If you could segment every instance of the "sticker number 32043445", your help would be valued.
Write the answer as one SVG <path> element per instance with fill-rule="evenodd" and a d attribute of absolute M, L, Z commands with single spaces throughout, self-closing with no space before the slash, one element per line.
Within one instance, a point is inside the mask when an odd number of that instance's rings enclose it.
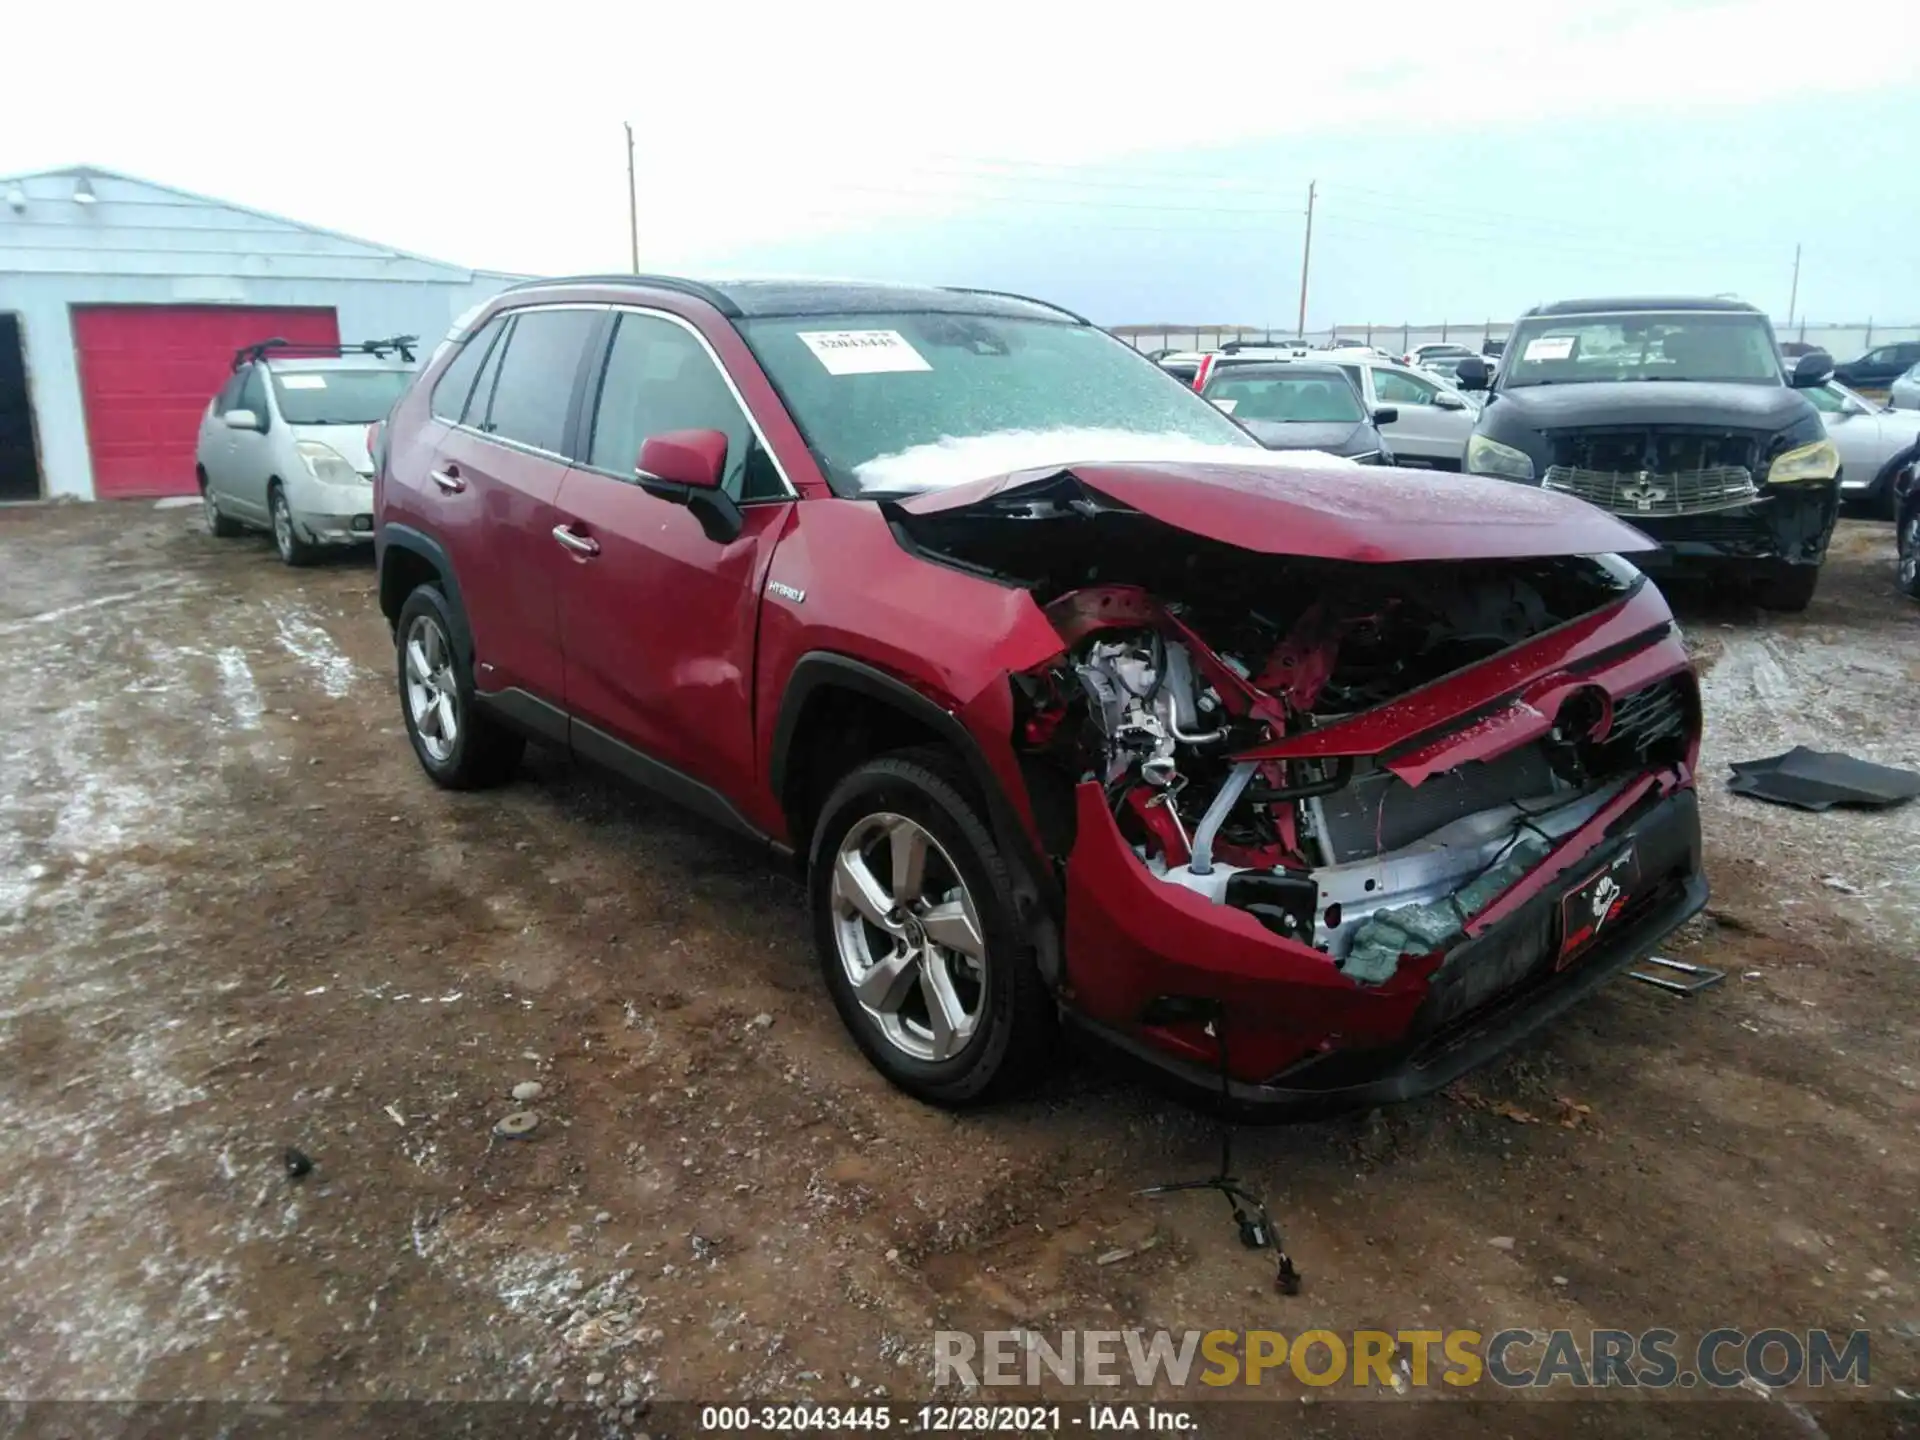
<path fill-rule="evenodd" d="M 799 332 L 798 338 L 812 350 L 830 374 L 839 375 L 929 371 L 930 365 L 897 330 L 844 330 L 837 331 Z"/>

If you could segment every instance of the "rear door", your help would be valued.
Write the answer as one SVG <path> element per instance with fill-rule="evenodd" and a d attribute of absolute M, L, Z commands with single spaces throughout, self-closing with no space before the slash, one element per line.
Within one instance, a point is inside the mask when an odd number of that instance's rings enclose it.
<path fill-rule="evenodd" d="M 615 764 L 633 763 L 627 748 L 729 797 L 738 797 L 754 772 L 753 651 L 760 593 L 771 554 L 791 507 L 793 494 L 720 362 L 692 324 L 660 311 L 619 310 L 586 424 L 583 462 L 567 474 L 558 503 L 569 534 L 592 553 L 552 546 L 564 558 L 559 619 L 567 658 L 567 700 L 575 749 Z M 641 443 L 651 435 L 686 429 L 718 429 L 729 439 L 724 488 L 742 509 L 743 529 L 730 541 L 711 540 L 690 510 L 640 490 L 634 474 Z"/>
<path fill-rule="evenodd" d="M 449 551 L 475 644 L 475 687 L 483 693 L 520 690 L 555 707 L 563 706 L 565 690 L 555 591 L 565 556 L 551 534 L 559 519 L 553 506 L 570 461 L 567 451 L 577 416 L 580 377 L 605 312 L 597 307 L 552 306 L 521 309 L 486 355 L 460 417 L 441 440 L 419 502 L 422 516 Z"/>

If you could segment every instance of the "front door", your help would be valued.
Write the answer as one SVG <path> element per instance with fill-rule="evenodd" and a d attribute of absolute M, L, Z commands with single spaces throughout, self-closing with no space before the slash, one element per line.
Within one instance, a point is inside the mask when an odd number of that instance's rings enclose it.
<path fill-rule="evenodd" d="M 1399 410 L 1395 422 L 1380 429 L 1395 457 L 1457 465 L 1463 461 L 1466 443 L 1474 426 L 1474 415 L 1465 408 L 1447 409 L 1435 403 L 1443 388 L 1436 383 L 1400 370 L 1378 367 L 1371 370 L 1376 405 Z"/>
<path fill-rule="evenodd" d="M 790 512 L 790 494 L 715 357 L 690 325 L 654 312 L 621 311 L 611 338 L 583 462 L 566 476 L 557 504 L 572 542 L 552 542 L 564 559 L 559 618 L 567 661 L 567 700 L 578 750 L 597 743 L 586 727 L 700 783 L 734 797 L 754 771 L 753 658 L 759 599 L 769 559 Z M 744 529 L 732 540 L 711 540 L 689 509 L 646 494 L 633 478 L 641 443 L 649 436 L 685 429 L 719 430 L 729 438 L 724 488 L 742 508 Z"/>
<path fill-rule="evenodd" d="M 234 408 L 251 412 L 257 428 L 246 430 L 229 429 L 223 493 L 231 502 L 231 514 L 263 525 L 269 521 L 267 491 L 274 467 L 275 440 L 282 438 L 274 434 L 265 367 L 258 363 L 247 366 Z"/>

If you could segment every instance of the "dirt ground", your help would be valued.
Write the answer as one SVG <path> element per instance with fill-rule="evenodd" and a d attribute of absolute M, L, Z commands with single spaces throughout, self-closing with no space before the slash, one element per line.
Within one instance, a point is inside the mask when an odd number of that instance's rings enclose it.
<path fill-rule="evenodd" d="M 1363 1118 L 1238 1133 L 1240 1173 L 1265 1191 L 1307 1282 L 1297 1299 L 1274 1293 L 1270 1259 L 1242 1249 L 1216 1198 L 1136 1199 L 1138 1186 L 1207 1173 L 1215 1126 L 1091 1055 L 1069 1058 L 1034 1100 L 956 1119 L 887 1089 L 847 1041 L 815 975 L 798 887 L 752 850 L 664 805 L 544 755 L 502 793 L 450 796 L 425 782 L 405 742 L 369 563 L 286 571 L 263 539 L 211 540 L 192 509 L 106 504 L 0 509 L 0 1394 L 10 1397 L 587 1399 L 640 1418 L 651 1399 L 925 1397 L 935 1329 L 1532 1326 L 1871 1330 L 1875 1400 L 1848 1423 L 1887 1434 L 1920 1375 L 1920 1068 L 1920 809 L 1804 815 L 1727 795 L 1725 762 L 1804 743 L 1920 766 L 1920 611 L 1893 592 L 1890 527 L 1847 521 L 1811 611 L 1793 619 L 1675 597 L 1708 676 L 1702 792 L 1714 902 L 1669 953 L 1729 971 L 1724 985 L 1687 999 L 1622 979 L 1520 1051 L 1445 1095 Z M 1347 1405 L 1283 1380 L 1284 1420 L 1329 1435 L 1393 1433 L 1406 1399 L 1382 1387 Z M 1790 1397 L 1741 1394 L 1741 1424 L 1764 1436 L 1841 1433 Z M 1700 1434 L 1696 1403 L 1612 1403 L 1636 1434 Z M 519 1142 L 491 1135 L 530 1080 L 541 1126 Z M 287 1178 L 287 1146 L 312 1157 L 311 1175 Z"/>

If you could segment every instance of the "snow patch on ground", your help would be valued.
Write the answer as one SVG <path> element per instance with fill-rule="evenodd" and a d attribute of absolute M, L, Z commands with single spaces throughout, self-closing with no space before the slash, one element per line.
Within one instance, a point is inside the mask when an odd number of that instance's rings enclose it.
<path fill-rule="evenodd" d="M 353 663 L 336 645 L 329 634 L 309 617 L 296 612 L 275 617 L 278 635 L 282 647 L 314 674 L 325 694 L 332 698 L 343 698 L 350 693 L 356 669 Z"/>
<path fill-rule="evenodd" d="M 217 657 L 223 695 L 235 725 L 242 730 L 255 730 L 259 728 L 264 710 L 264 704 L 245 653 L 241 648 L 231 646 L 222 649 Z"/>

